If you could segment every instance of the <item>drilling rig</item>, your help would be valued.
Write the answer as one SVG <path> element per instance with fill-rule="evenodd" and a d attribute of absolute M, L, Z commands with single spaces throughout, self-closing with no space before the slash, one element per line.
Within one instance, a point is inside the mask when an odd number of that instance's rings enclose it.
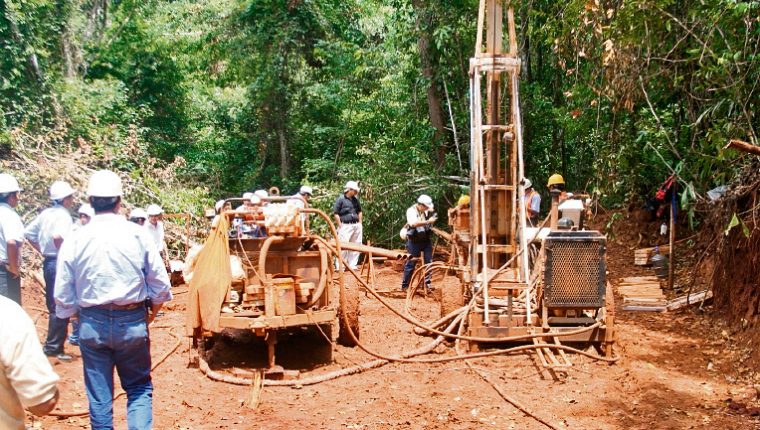
<path fill-rule="evenodd" d="M 470 349 L 476 350 L 485 343 L 502 343 L 517 338 L 523 342 L 566 342 L 598 345 L 608 356 L 612 355 L 614 308 L 612 293 L 606 282 L 606 237 L 597 231 L 584 230 L 579 226 L 566 230 L 557 229 L 559 194 L 552 195 L 551 225 L 547 228 L 530 228 L 526 226 L 524 154 L 519 92 L 521 61 L 518 50 L 513 3 L 508 0 L 480 0 L 475 53 L 469 64 L 470 92 L 470 202 L 448 210 L 452 245 L 458 268 L 459 284 L 443 285 L 441 295 L 441 314 L 445 315 L 468 303 L 474 304 L 467 320 L 467 335 L 481 341 L 470 341 Z M 538 349 L 539 357 L 558 364 L 550 349 Z"/>

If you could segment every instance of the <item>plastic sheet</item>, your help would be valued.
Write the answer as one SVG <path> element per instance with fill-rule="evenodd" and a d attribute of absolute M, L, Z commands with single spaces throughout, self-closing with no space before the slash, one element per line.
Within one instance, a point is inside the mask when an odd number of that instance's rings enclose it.
<path fill-rule="evenodd" d="M 216 332 L 220 332 L 219 321 L 221 308 L 232 280 L 230 264 L 230 253 L 227 232 L 229 228 L 229 220 L 223 215 L 212 229 L 202 249 L 198 254 L 192 271 L 193 275 L 190 283 L 186 319 L 186 333 L 190 337 L 196 328 Z"/>

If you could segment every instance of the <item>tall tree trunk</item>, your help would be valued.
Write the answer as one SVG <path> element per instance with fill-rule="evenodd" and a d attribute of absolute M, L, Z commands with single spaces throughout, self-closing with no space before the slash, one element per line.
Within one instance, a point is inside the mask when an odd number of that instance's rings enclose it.
<path fill-rule="evenodd" d="M 276 130 L 277 134 L 280 152 L 280 176 L 283 180 L 288 176 L 290 167 L 289 159 L 288 142 L 286 134 L 284 117 L 282 120 L 277 122 Z"/>
<path fill-rule="evenodd" d="M 428 81 L 427 98 L 429 120 L 432 127 L 436 130 L 434 134 L 434 141 L 439 144 L 436 154 L 438 167 L 442 167 L 445 160 L 446 149 L 444 112 L 442 105 L 442 99 L 436 86 L 433 59 L 431 53 L 430 41 L 431 35 L 429 23 L 425 21 L 429 19 L 429 15 L 428 7 L 423 0 L 413 0 L 412 3 L 416 13 L 416 24 L 418 35 L 417 43 L 420 59 L 423 77 Z"/>
<path fill-rule="evenodd" d="M 26 59 L 26 71 L 30 78 L 34 80 L 41 86 L 45 80 L 36 54 L 26 43 L 18 26 L 15 12 L 13 4 L 8 0 L 3 1 L 5 2 L 0 2 L 1 11 L 5 19 L 8 23 L 12 39 L 18 46 L 22 52 L 28 52 Z"/>

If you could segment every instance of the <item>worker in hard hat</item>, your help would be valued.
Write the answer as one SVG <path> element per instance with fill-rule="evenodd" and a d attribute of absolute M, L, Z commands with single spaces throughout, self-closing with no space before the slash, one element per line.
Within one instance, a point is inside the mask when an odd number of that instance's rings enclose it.
<path fill-rule="evenodd" d="M 250 201 L 251 199 L 255 194 L 251 192 L 244 192 L 242 196 L 242 204 L 238 206 L 237 206 L 235 210 L 249 210 L 251 206 L 251 202 Z"/>
<path fill-rule="evenodd" d="M 91 205 L 87 203 L 82 204 L 78 210 L 78 220 L 75 224 L 75 227 L 81 227 L 88 224 L 94 215 L 94 211 Z"/>
<path fill-rule="evenodd" d="M 151 358 L 148 326 L 164 304 L 172 299 L 169 278 L 158 252 L 145 228 L 129 222 L 120 214 L 123 192 L 121 180 L 116 173 L 106 170 L 94 172 L 89 181 L 87 195 L 96 215 L 88 226 L 65 240 L 60 250 L 55 289 L 56 315 L 60 318 L 68 318 L 78 313 L 81 326 L 79 343 L 83 362 L 84 380 L 89 406 L 90 427 L 95 428 L 113 428 L 114 367 L 118 373 L 121 385 L 126 393 L 128 409 L 125 426 L 131 429 L 149 429 L 153 427 L 153 386 L 151 380 Z"/>
<path fill-rule="evenodd" d="M 556 190 L 560 191 L 560 197 L 559 201 L 561 202 L 567 199 L 567 194 L 565 190 L 565 182 L 563 176 L 559 174 L 555 173 L 549 177 L 547 184 L 548 191 Z"/>
<path fill-rule="evenodd" d="M 265 190 L 263 189 L 259 189 L 253 193 L 261 199 L 260 204 L 260 206 L 266 206 L 268 203 L 267 198 L 269 197 L 269 193 Z"/>
<path fill-rule="evenodd" d="M 69 318 L 56 318 L 56 308 L 54 298 L 54 291 L 56 275 L 56 266 L 60 247 L 73 228 L 73 221 L 69 210 L 73 206 L 75 190 L 65 181 L 54 181 L 49 190 L 49 194 L 52 205 L 41 212 L 26 228 L 25 236 L 34 248 L 38 250 L 43 257 L 43 275 L 45 284 L 46 304 L 49 313 L 47 336 L 43 349 L 45 355 L 55 357 L 62 362 L 70 362 L 73 358 L 64 352 L 64 345 L 67 338 Z"/>
<path fill-rule="evenodd" d="M 308 207 L 309 207 L 309 202 L 312 196 L 313 192 L 313 187 L 306 185 L 300 186 L 299 192 L 294 195 L 289 199 L 288 198 L 287 204 L 293 205 L 298 207 L 302 209 Z M 300 214 L 301 230 L 305 232 L 308 216 L 308 214 Z"/>
<path fill-rule="evenodd" d="M 15 209 L 19 201 L 19 194 L 22 190 L 17 181 L 12 175 L 4 173 L 0 175 L 0 294 L 16 302 L 20 305 L 21 301 L 20 276 L 21 250 L 24 240 L 24 227 L 21 219 Z"/>
<path fill-rule="evenodd" d="M 144 209 L 140 208 L 135 208 L 130 212 L 128 217 L 130 221 L 141 226 L 145 226 L 145 223 L 148 218 L 148 214 Z"/>
<path fill-rule="evenodd" d="M 165 235 L 164 224 L 162 220 L 163 210 L 158 204 L 152 204 L 147 207 L 146 212 L 149 221 L 144 225 L 153 240 L 164 262 L 166 267 L 169 267 L 167 252 L 167 247 L 165 241 Z"/>
<path fill-rule="evenodd" d="M 533 187 L 532 183 L 529 178 L 524 178 L 524 202 L 526 214 L 526 220 L 528 224 L 528 227 L 534 227 L 538 225 L 541 202 L 541 196 Z"/>
<path fill-rule="evenodd" d="M 342 242 L 348 242 L 361 244 L 363 240 L 362 213 L 361 205 L 358 196 L 360 189 L 357 181 L 348 181 L 344 188 L 344 192 L 336 199 L 333 209 L 333 213 L 336 224 L 338 228 L 338 239 Z M 342 258 L 352 270 L 357 268 L 359 256 L 359 252 L 351 251 L 342 251 Z"/>
<path fill-rule="evenodd" d="M 432 262 L 432 233 L 431 228 L 437 219 L 432 198 L 426 194 L 422 194 L 418 198 L 415 204 L 409 207 L 406 212 L 406 234 L 404 235 L 402 229 L 402 239 L 405 235 L 407 252 L 413 257 L 406 262 L 404 268 L 404 273 L 401 285 L 402 291 L 406 291 L 418 260 L 421 253 L 424 265 Z M 428 270 L 425 276 L 425 286 L 428 291 L 432 290 L 430 275 Z"/>

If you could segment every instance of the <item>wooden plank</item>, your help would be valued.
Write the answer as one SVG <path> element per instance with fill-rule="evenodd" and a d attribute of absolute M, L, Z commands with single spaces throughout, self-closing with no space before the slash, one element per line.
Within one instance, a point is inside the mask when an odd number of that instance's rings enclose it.
<path fill-rule="evenodd" d="M 667 303 L 667 310 L 675 310 L 687 306 L 702 302 L 703 300 L 707 300 L 712 298 L 712 290 L 707 290 L 702 292 L 693 294 L 689 296 L 685 295 L 672 300 Z"/>
<path fill-rule="evenodd" d="M 627 311 L 632 311 L 655 312 L 665 312 L 667 307 L 663 306 L 640 306 L 628 305 L 624 305 L 622 310 Z"/>

